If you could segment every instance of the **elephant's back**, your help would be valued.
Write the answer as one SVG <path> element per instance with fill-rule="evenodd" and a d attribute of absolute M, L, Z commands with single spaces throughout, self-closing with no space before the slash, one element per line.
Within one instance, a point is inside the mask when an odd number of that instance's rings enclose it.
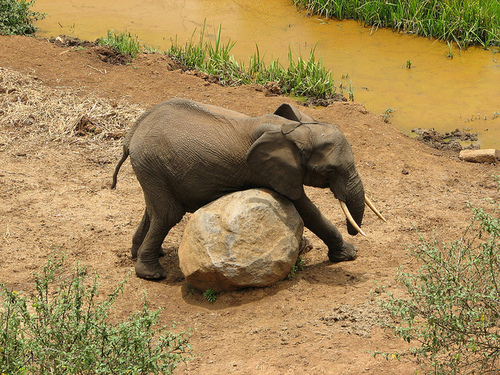
<path fill-rule="evenodd" d="M 173 173 L 185 175 L 187 172 L 199 174 L 204 174 L 206 170 L 244 163 L 246 153 L 252 142 L 252 130 L 254 123 L 253 118 L 236 112 L 213 106 L 207 106 L 184 99 L 173 99 L 162 103 L 152 108 L 141 117 L 130 139 L 129 149 L 132 165 L 143 164 L 165 168 L 164 172 L 169 174 Z"/>

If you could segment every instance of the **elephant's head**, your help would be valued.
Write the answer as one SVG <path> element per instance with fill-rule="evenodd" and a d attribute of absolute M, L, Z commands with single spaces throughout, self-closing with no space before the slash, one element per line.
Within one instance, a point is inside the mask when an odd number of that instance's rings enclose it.
<path fill-rule="evenodd" d="M 336 198 L 340 201 L 347 218 L 347 226 L 349 234 L 355 235 L 359 232 L 364 234 L 360 228 L 362 222 L 366 200 L 362 181 L 356 170 L 352 150 L 350 145 L 345 137 L 337 127 L 328 123 L 320 123 L 287 104 L 283 104 L 274 114 L 283 117 L 282 129 L 267 131 L 256 140 L 247 153 L 247 161 L 252 168 L 268 181 L 275 190 L 292 200 L 297 200 L 304 194 L 303 185 L 325 188 L 329 187 Z"/>

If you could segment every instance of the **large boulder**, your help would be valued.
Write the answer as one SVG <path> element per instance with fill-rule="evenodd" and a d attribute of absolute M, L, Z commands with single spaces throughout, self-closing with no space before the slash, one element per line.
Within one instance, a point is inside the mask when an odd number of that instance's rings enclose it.
<path fill-rule="evenodd" d="M 228 291 L 248 287 L 262 287 L 270 285 L 286 277 L 297 260 L 303 231 L 303 221 L 291 202 L 277 193 L 266 189 L 252 189 L 226 195 L 196 211 L 188 221 L 179 249 L 179 257 L 180 267 L 187 281 L 196 288 L 201 290 Z"/>

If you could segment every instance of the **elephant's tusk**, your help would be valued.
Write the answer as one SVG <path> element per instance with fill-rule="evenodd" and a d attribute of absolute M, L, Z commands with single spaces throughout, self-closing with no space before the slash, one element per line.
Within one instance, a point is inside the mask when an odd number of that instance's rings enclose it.
<path fill-rule="evenodd" d="M 371 201 L 366 195 L 365 197 L 365 201 L 366 203 L 370 208 L 379 218 L 385 222 L 387 221 L 382 215 L 375 207 Z"/>
<path fill-rule="evenodd" d="M 344 213 L 344 214 L 351 225 L 361 234 L 366 237 L 366 235 L 363 231 L 357 224 L 354 220 L 348 209 L 347 205 L 343 201 L 339 200 L 342 210 Z"/>

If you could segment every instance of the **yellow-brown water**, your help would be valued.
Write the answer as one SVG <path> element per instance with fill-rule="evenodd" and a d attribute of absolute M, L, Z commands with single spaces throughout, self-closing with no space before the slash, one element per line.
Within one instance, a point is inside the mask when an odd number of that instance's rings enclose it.
<path fill-rule="evenodd" d="M 285 63 L 289 47 L 306 57 L 311 49 L 316 45 L 316 54 L 331 71 L 335 80 L 347 75 L 354 85 L 354 99 L 362 103 L 372 112 L 381 114 L 393 110 L 392 123 L 407 134 L 414 127 L 433 128 L 441 132 L 459 129 L 479 133 L 482 148 L 500 148 L 500 54 L 474 47 L 464 51 L 452 48 L 453 59 L 446 58 L 450 51 L 446 43 L 401 34 L 384 29 L 373 30 L 361 27 L 356 21 L 326 20 L 308 16 L 293 5 L 290 0 L 123 0 L 119 1 L 101 0 L 37 0 L 35 10 L 51 15 L 36 24 L 40 29 L 37 36 L 46 37 L 64 34 L 90 40 L 105 36 L 109 29 L 138 35 L 141 41 L 164 50 L 170 47 L 172 38 L 177 37 L 180 42 L 188 41 L 196 27 L 199 31 L 206 19 L 206 30 L 213 35 L 222 24 L 222 36 L 237 42 L 232 52 L 238 60 L 248 64 L 248 57 L 254 53 L 256 43 L 268 59 L 279 59 Z"/>

